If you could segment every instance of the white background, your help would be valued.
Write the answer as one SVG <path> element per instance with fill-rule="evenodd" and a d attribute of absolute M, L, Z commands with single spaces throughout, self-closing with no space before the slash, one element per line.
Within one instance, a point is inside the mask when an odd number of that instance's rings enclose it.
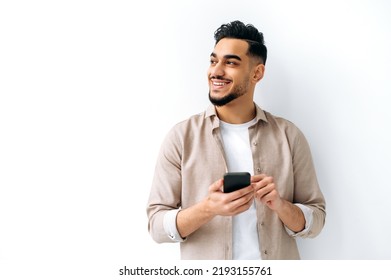
<path fill-rule="evenodd" d="M 269 52 L 265 77 L 257 87 L 255 99 L 264 109 L 294 122 L 305 134 L 311 146 L 320 184 L 327 201 L 326 227 L 316 239 L 298 240 L 303 259 L 332 260 L 391 260 L 390 167 L 391 150 L 390 101 L 391 88 L 388 77 L 391 72 L 391 4 L 387 1 L 227 1 L 91 1 L 74 1 L 1 1 L 0 6 L 0 275 L 7 275 L 6 279 L 95 279 L 113 279 L 120 267 L 138 262 L 155 264 L 162 260 L 179 260 L 179 245 L 154 243 L 147 232 L 146 205 L 158 150 L 165 134 L 176 123 L 208 107 L 206 71 L 213 46 L 213 32 L 222 24 L 236 19 L 253 24 L 263 32 Z"/>

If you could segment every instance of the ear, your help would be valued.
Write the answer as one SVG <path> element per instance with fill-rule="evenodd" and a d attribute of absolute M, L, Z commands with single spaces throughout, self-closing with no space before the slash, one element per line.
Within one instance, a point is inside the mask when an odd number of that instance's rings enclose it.
<path fill-rule="evenodd" d="M 256 83 L 260 81 L 263 78 L 265 70 L 265 65 L 263 64 L 257 64 L 259 65 L 255 66 L 253 77 L 253 81 Z"/>

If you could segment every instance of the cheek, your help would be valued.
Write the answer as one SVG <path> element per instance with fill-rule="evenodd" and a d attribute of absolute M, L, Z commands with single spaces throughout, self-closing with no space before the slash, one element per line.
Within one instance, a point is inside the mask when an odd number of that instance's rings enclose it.
<path fill-rule="evenodd" d="M 208 79 L 211 75 L 211 67 L 208 67 L 207 70 L 207 74 L 206 72 Z"/>

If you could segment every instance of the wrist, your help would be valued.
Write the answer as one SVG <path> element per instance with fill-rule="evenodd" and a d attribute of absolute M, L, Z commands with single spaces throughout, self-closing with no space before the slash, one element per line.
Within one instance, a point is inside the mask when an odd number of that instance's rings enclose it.
<path fill-rule="evenodd" d="M 283 213 L 287 210 L 289 209 L 289 202 L 281 198 L 277 201 L 275 201 L 274 208 L 273 210 L 279 215 Z"/>
<path fill-rule="evenodd" d="M 213 208 L 211 204 L 211 202 L 208 197 L 202 201 L 201 202 L 199 205 L 199 209 L 198 209 L 201 214 L 202 212 L 202 216 L 205 218 L 203 219 L 209 220 L 213 219 L 216 215 L 213 210 Z"/>

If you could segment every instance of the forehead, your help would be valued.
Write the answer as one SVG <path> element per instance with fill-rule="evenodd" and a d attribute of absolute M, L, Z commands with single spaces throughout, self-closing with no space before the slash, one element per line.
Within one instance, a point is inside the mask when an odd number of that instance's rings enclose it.
<path fill-rule="evenodd" d="M 243 60 L 246 56 L 247 58 L 248 47 L 249 47 L 247 42 L 243 40 L 237 39 L 227 38 L 223 38 L 215 45 L 213 53 L 217 55 L 222 57 L 226 55 L 236 55 L 242 58 Z"/>

